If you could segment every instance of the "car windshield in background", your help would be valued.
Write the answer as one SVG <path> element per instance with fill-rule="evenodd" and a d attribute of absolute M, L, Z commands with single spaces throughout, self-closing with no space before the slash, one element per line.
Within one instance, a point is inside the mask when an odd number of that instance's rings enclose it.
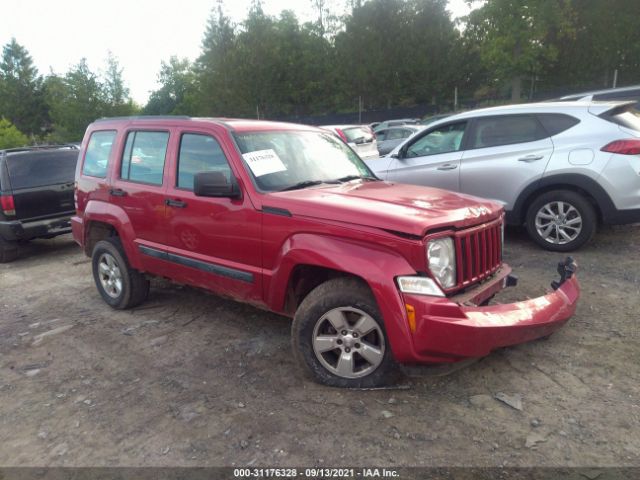
<path fill-rule="evenodd" d="M 364 143 L 373 141 L 373 136 L 370 130 L 367 128 L 355 127 L 357 128 L 347 128 L 343 129 L 343 133 L 344 133 L 349 143 L 355 142 L 359 140 Z"/>
<path fill-rule="evenodd" d="M 337 183 L 353 178 L 365 178 L 376 179 L 375 175 L 353 151 L 333 135 L 316 132 L 298 131 L 282 131 L 278 132 L 260 132 L 236 134 L 235 138 L 240 150 L 242 157 L 258 188 L 263 191 L 279 191 L 310 186 L 323 183 Z"/>

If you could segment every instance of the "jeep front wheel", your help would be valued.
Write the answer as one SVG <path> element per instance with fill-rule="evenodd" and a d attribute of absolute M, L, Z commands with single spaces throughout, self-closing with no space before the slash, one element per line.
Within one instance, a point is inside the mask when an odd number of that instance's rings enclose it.
<path fill-rule="evenodd" d="M 379 387 L 391 383 L 398 375 L 398 370 L 392 355 L 380 313 L 373 297 L 367 286 L 353 279 L 339 278 L 322 284 L 312 291 L 303 301 L 295 314 L 292 329 L 292 339 L 294 354 L 299 362 L 315 380 L 326 385 L 342 387 L 363 388 Z"/>

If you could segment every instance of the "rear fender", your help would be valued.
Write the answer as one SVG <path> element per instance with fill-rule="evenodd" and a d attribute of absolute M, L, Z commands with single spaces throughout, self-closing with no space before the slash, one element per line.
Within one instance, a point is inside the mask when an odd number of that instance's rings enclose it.
<path fill-rule="evenodd" d="M 278 312 L 283 312 L 288 284 L 294 268 L 298 265 L 306 265 L 327 268 L 358 277 L 367 283 L 373 294 L 382 315 L 391 348 L 397 361 L 402 361 L 413 348 L 403 303 L 394 280 L 398 275 L 412 275 L 416 273 L 405 258 L 390 250 L 373 245 L 320 235 L 300 234 L 288 238 L 284 243 L 275 262 L 276 268 L 272 273 L 270 280 L 265 278 L 265 296 L 269 308 Z"/>
<path fill-rule="evenodd" d="M 135 240 L 136 236 L 131 223 L 126 213 L 121 207 L 105 202 L 92 200 L 87 203 L 84 212 L 83 217 L 84 233 L 83 231 L 84 245 L 86 245 L 89 230 L 92 222 L 101 222 L 113 226 L 118 233 L 129 263 L 134 269 L 141 269 L 142 267 L 138 251 L 135 247 Z"/>

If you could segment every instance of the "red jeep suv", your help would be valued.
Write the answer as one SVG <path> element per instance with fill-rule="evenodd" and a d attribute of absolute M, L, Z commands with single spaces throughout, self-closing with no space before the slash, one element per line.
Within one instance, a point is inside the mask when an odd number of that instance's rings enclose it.
<path fill-rule="evenodd" d="M 571 258 L 559 266 L 561 278 L 546 296 L 512 304 L 488 305 L 495 293 L 516 281 L 502 260 L 503 209 L 495 202 L 437 189 L 380 181 L 351 149 L 330 133 L 308 126 L 259 121 L 176 117 L 131 117 L 99 120 L 89 126 L 83 141 L 76 174 L 76 216 L 71 219 L 74 238 L 92 259 L 93 274 L 98 291 L 108 304 L 117 310 L 132 307 L 146 300 L 151 275 L 198 287 L 293 318 L 292 343 L 297 360 L 315 380 L 331 386 L 372 387 L 391 382 L 398 371 L 398 364 L 449 362 L 486 355 L 493 349 L 550 335 L 574 313 L 580 290 Z"/>

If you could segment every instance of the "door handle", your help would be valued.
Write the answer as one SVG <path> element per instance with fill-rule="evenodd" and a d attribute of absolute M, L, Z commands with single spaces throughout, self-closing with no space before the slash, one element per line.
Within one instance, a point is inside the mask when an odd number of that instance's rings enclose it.
<path fill-rule="evenodd" d="M 119 197 L 123 197 L 127 195 L 127 192 L 121 189 L 110 189 L 109 192 L 110 195 Z"/>
<path fill-rule="evenodd" d="M 448 170 L 453 170 L 457 168 L 457 165 L 455 164 L 445 164 L 438 167 L 437 166 L 437 170 L 445 171 Z"/>
<path fill-rule="evenodd" d="M 165 204 L 172 207 L 179 208 L 185 208 L 187 205 L 187 203 L 183 201 L 179 200 L 165 199 Z"/>
<path fill-rule="evenodd" d="M 544 155 L 527 155 L 529 156 L 522 157 L 517 160 L 519 161 L 526 162 L 528 163 L 543 159 L 544 157 Z"/>

